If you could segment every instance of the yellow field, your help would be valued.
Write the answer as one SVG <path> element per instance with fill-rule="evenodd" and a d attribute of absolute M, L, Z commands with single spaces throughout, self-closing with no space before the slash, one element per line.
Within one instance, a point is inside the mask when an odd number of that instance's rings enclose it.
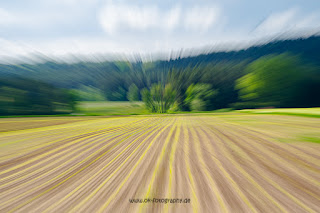
<path fill-rule="evenodd" d="M 320 116 L 320 109 L 319 107 L 315 107 L 313 108 L 280 108 L 262 109 L 250 109 L 238 110 L 241 112 L 246 112 L 264 114 L 273 114 L 271 113 L 278 114 L 284 114 L 295 115 L 308 116 L 313 117 L 311 116 L 318 117 Z"/>
<path fill-rule="evenodd" d="M 232 113 L 222 114 L 202 114 L 117 117 L 110 118 L 96 117 L 8 118 L 0 120 L 0 212 L 143 212 L 320 212 L 320 118 L 292 116 Z M 169 201 L 160 199 L 178 199 Z"/>

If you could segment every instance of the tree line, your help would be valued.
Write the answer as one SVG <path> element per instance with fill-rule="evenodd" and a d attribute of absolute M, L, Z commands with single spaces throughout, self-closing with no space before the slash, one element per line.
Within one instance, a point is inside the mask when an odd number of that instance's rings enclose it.
<path fill-rule="evenodd" d="M 70 113 L 74 110 L 75 105 L 75 101 L 72 94 L 68 90 L 60 89 L 46 83 L 41 82 L 24 78 L 13 76 L 8 76 L 5 78 L 0 78 L 0 115 L 27 115 L 38 114 L 36 115 L 45 114 Z"/>
<path fill-rule="evenodd" d="M 173 69 L 168 72 L 166 78 L 160 80 L 141 90 L 141 99 L 145 102 L 146 106 L 151 112 L 184 111 L 206 111 L 228 107 L 237 109 L 250 108 L 273 107 L 311 107 L 320 106 L 320 77 L 319 67 L 309 64 L 305 64 L 299 56 L 287 53 L 276 55 L 268 55 L 260 58 L 246 65 L 241 64 L 209 64 L 204 66 L 200 65 L 195 68 L 183 69 Z M 139 89 L 133 82 L 127 91 L 129 100 L 134 101 L 139 100 Z"/>
<path fill-rule="evenodd" d="M 196 56 L 166 60 L 160 60 L 149 62 L 144 62 L 138 58 L 134 61 L 113 61 L 68 63 L 48 62 L 36 64 L 0 65 L 0 77 L 5 78 L 9 73 L 17 76 L 50 85 L 60 91 L 68 91 L 65 99 L 71 99 L 65 103 L 74 103 L 74 101 L 135 101 L 140 100 L 144 101 L 148 109 L 152 112 L 185 111 L 207 111 L 224 108 L 233 108 L 237 109 L 248 108 L 275 107 L 310 107 L 319 106 L 320 77 L 320 37 L 309 37 L 311 38 L 285 41 L 276 41 L 264 45 L 252 47 L 245 50 L 204 54 Z M 3 93 L 10 94 L 6 89 Z M 47 91 L 45 88 L 40 91 Z M 56 106 L 47 109 L 57 108 Z"/>

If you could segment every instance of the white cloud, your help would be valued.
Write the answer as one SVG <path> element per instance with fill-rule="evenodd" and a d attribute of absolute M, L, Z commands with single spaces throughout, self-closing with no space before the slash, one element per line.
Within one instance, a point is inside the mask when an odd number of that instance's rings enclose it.
<path fill-rule="evenodd" d="M 180 7 L 176 7 L 172 9 L 171 9 L 165 16 L 163 23 L 164 28 L 171 30 L 178 26 L 181 18 L 181 9 Z"/>
<path fill-rule="evenodd" d="M 173 50 L 188 49 L 209 45 L 214 45 L 216 50 L 226 48 L 235 49 L 249 40 L 262 38 L 269 35 L 291 29 L 311 28 L 320 25 L 320 16 L 318 12 L 303 14 L 299 9 L 292 9 L 272 14 L 259 25 L 254 32 L 248 35 L 251 24 L 243 25 L 239 23 L 232 26 L 232 18 L 231 14 L 215 5 L 204 5 L 200 3 L 187 3 L 179 5 L 169 5 L 146 3 L 141 6 L 132 1 L 122 0 L 117 2 L 108 1 L 102 8 L 100 4 L 91 3 L 100 0 L 45 0 L 41 1 L 30 0 L 36 2 L 35 7 L 30 7 L 24 10 L 20 8 L 14 9 L 10 7 L 0 9 L 0 27 L 3 33 L 3 39 L 0 39 L 0 61 L 2 56 L 13 57 L 18 55 L 27 56 L 39 52 L 50 57 L 57 57 L 75 54 L 85 54 L 89 55 L 111 53 L 117 52 L 125 54 L 135 52 L 142 53 L 169 52 Z M 107 33 L 115 36 L 107 36 L 101 33 L 101 28 Z M 250 21 L 255 22 L 254 18 Z"/>
<path fill-rule="evenodd" d="M 122 5 L 115 5 L 110 3 L 105 7 L 103 8 L 99 15 L 99 19 L 100 23 L 105 31 L 111 34 L 118 30 L 119 27 L 128 27 L 137 29 L 142 30 L 148 28 L 157 24 L 158 20 L 158 12 L 157 8 L 153 7 L 141 7 Z"/>
<path fill-rule="evenodd" d="M 184 24 L 187 29 L 205 31 L 209 29 L 212 25 L 216 23 L 219 17 L 220 13 L 219 9 L 216 7 L 195 7 L 186 12 L 186 16 L 185 17 Z"/>
<path fill-rule="evenodd" d="M 292 23 L 296 14 L 297 14 L 297 10 L 295 9 L 291 9 L 280 13 L 276 13 L 271 15 L 259 26 L 257 30 L 262 32 L 271 33 L 276 33 L 289 28 L 292 27 Z"/>
<path fill-rule="evenodd" d="M 127 28 L 135 30 L 143 31 L 147 29 L 158 29 L 167 31 L 171 31 L 180 26 L 184 27 L 185 29 L 197 31 L 197 30 L 206 31 L 214 24 L 216 23 L 219 16 L 219 9 L 216 7 L 204 7 L 184 8 L 177 6 L 165 11 L 161 10 L 156 6 L 145 6 L 141 7 L 124 4 L 116 4 L 109 2 L 100 12 L 98 17 L 101 25 L 106 33 L 113 34 L 122 29 L 127 29 Z"/>
<path fill-rule="evenodd" d="M 295 26 L 296 26 L 296 28 L 304 29 L 307 28 L 319 28 L 320 26 L 320 17 L 319 13 L 311 13 L 311 14 L 298 20 Z"/>
<path fill-rule="evenodd" d="M 312 13 L 307 15 L 303 14 L 300 14 L 298 8 L 292 8 L 285 11 L 277 13 L 273 13 L 268 17 L 254 30 L 253 34 L 256 36 L 270 36 L 286 32 L 298 32 L 302 30 L 319 29 L 320 25 L 319 23 L 320 17 L 318 13 Z"/>

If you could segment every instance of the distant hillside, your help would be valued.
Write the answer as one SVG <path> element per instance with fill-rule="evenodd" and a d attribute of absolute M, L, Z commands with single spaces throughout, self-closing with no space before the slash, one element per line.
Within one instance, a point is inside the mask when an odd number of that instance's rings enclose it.
<path fill-rule="evenodd" d="M 0 64 L 0 77 L 4 78 L 9 75 L 27 78 L 44 82 L 60 88 L 71 89 L 80 94 L 85 94 L 86 100 L 90 100 L 90 92 L 95 91 L 98 95 L 100 100 L 104 99 L 123 101 L 127 100 L 127 95 L 130 85 L 135 84 L 140 91 L 143 88 L 150 88 L 152 84 L 160 82 L 167 83 L 168 77 L 175 78 L 179 78 L 181 82 L 189 82 L 190 84 L 203 83 L 210 84 L 213 88 L 219 92 L 215 100 L 220 100 L 215 104 L 215 108 L 220 108 L 227 107 L 232 103 L 239 102 L 238 93 L 235 89 L 235 81 L 246 74 L 246 69 L 247 65 L 263 56 L 288 52 L 292 55 L 298 56 L 301 63 L 312 66 L 313 70 L 309 76 L 313 76 L 315 87 L 313 88 L 318 88 L 317 84 L 320 73 L 320 36 L 313 36 L 305 39 L 285 40 L 280 40 L 238 51 L 222 52 L 214 52 L 191 57 L 181 58 L 167 61 L 141 62 L 116 61 L 112 62 L 108 61 L 98 63 L 85 61 L 71 64 L 48 61 L 44 63 L 36 64 L 24 64 L 10 65 Z M 92 97 L 97 95 L 92 93 Z M 184 92 L 185 88 L 181 90 Z"/>
<path fill-rule="evenodd" d="M 82 85 L 101 87 L 101 79 L 108 78 L 116 72 L 120 74 L 130 70 L 134 72 L 134 70 L 141 69 L 142 63 L 132 63 L 129 67 L 128 63 L 110 62 L 97 63 L 89 62 L 82 62 L 73 64 L 59 63 L 55 63 L 49 61 L 45 63 L 32 65 L 28 64 L 8 65 L 0 64 L 0 75 L 13 74 L 34 79 L 42 80 L 60 87 L 69 88 L 76 88 Z M 192 67 L 209 63 L 230 62 L 243 62 L 248 63 L 266 55 L 273 54 L 278 54 L 286 52 L 289 52 L 300 55 L 304 61 L 320 65 L 320 36 L 314 36 L 306 39 L 302 39 L 278 41 L 273 42 L 259 46 L 254 46 L 244 50 L 227 52 L 219 52 L 168 61 L 155 61 L 152 65 L 148 64 L 148 69 L 164 69 Z"/>

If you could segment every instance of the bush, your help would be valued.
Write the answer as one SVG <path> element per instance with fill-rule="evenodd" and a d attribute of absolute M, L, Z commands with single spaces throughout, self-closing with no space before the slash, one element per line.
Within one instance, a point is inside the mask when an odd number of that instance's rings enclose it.
<path fill-rule="evenodd" d="M 190 108 L 193 111 L 205 111 L 206 109 L 206 104 L 203 100 L 199 99 L 195 99 L 191 101 Z"/>
<path fill-rule="evenodd" d="M 218 91 L 213 89 L 211 85 L 209 84 L 205 84 L 201 83 L 199 84 L 191 84 L 186 91 L 186 97 L 184 101 L 185 105 L 191 110 L 199 111 L 203 111 L 207 110 L 211 108 L 211 103 L 213 99 L 218 93 Z"/>
<path fill-rule="evenodd" d="M 159 83 L 157 84 L 153 84 L 150 90 L 149 92 L 149 90 L 145 88 L 141 90 L 141 94 L 143 102 L 144 102 L 147 109 L 151 112 L 166 113 L 173 105 L 175 101 L 176 94 L 173 90 L 170 84 L 168 84 L 164 86 Z"/>
<path fill-rule="evenodd" d="M 127 99 L 132 102 L 135 101 L 139 101 L 140 97 L 139 96 L 139 91 L 138 87 L 135 84 L 131 84 L 131 85 L 128 90 L 127 95 Z"/>

